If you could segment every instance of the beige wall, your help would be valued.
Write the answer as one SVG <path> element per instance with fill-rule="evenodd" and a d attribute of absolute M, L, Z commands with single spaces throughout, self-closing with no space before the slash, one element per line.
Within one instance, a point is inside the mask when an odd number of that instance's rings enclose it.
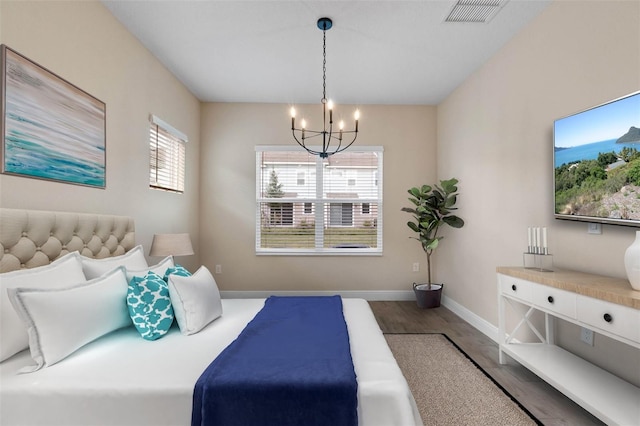
<path fill-rule="evenodd" d="M 497 304 L 495 270 L 497 265 L 520 265 L 527 242 L 526 231 L 528 226 L 546 226 L 549 230 L 549 246 L 556 266 L 625 278 L 623 254 L 634 239 L 636 228 L 604 225 L 602 235 L 588 235 L 587 224 L 554 220 L 552 185 L 552 128 L 554 120 L 640 89 L 640 1 L 559 1 L 554 3 L 442 103 L 438 107 L 438 177 L 457 176 L 461 182 L 460 214 L 468 222 L 464 229 L 452 234 L 449 242 L 437 255 L 438 279 L 450 283 L 445 294 L 483 318 L 497 325 Z M 588 348 L 577 340 L 579 328 L 562 326 L 561 333 L 564 345 L 604 364 L 609 368 L 640 383 L 640 352 L 621 345 L 607 345 L 604 338 L 596 335 L 596 348 Z"/>
<path fill-rule="evenodd" d="M 460 214 L 467 223 L 463 229 L 450 232 L 436 254 L 436 279 L 447 283 L 444 294 L 492 324 L 497 324 L 495 266 L 520 264 L 528 226 L 548 226 L 551 250 L 557 266 L 624 277 L 623 252 L 633 240 L 634 229 L 605 225 L 601 236 L 587 235 L 586 224 L 556 221 L 552 217 L 552 120 L 640 89 L 640 4 L 636 1 L 556 1 L 437 108 L 426 106 L 362 106 L 360 145 L 384 145 L 384 255 L 380 257 L 331 257 L 256 256 L 254 251 L 255 189 L 255 145 L 292 144 L 287 105 L 251 104 L 201 104 L 97 1 L 1 1 L 0 6 L 0 41 L 107 103 L 107 190 L 0 175 L 0 207 L 99 212 L 133 215 L 136 220 L 138 240 L 148 250 L 153 233 L 190 231 L 199 255 L 179 260 L 188 267 L 223 265 L 223 273 L 215 276 L 222 290 L 409 290 L 411 282 L 425 279 L 425 257 L 405 224 L 409 217 L 399 209 L 407 204 L 406 188 L 454 176 L 461 180 Z M 148 189 L 148 116 L 152 112 L 188 134 L 186 193 L 178 195 Z M 585 348 L 577 339 L 577 327 L 561 326 L 562 344 L 624 376 L 638 363 L 638 352 L 621 345 L 605 345 L 606 339 L 596 336 L 596 348 Z M 422 272 L 411 273 L 412 262 L 421 262 Z"/>
<path fill-rule="evenodd" d="M 105 190 L 5 175 L 0 175 L 0 207 L 107 213 L 129 215 L 136 219 L 137 240 L 148 251 L 153 233 L 163 232 L 190 232 L 197 248 L 198 238 L 199 152 L 200 102 L 142 46 L 111 14 L 101 3 L 94 1 L 1 1 L 0 6 L 0 41 L 106 103 L 107 186 Z M 183 195 L 148 189 L 148 140 L 149 124 L 148 117 L 152 112 L 188 135 L 186 189 Z M 197 266 L 197 256 L 177 260 L 188 266 Z"/>
<path fill-rule="evenodd" d="M 202 164 L 201 199 L 202 263 L 213 269 L 216 264 L 221 265 L 223 273 L 215 277 L 222 290 L 411 290 L 412 281 L 425 279 L 424 269 L 426 260 L 417 241 L 409 239 L 411 232 L 406 225 L 409 215 L 399 210 L 408 204 L 406 190 L 412 186 L 433 181 L 435 177 L 436 116 L 434 106 L 361 106 L 360 135 L 355 144 L 384 146 L 384 244 L 383 257 L 349 256 L 255 256 L 255 145 L 279 145 L 296 146 L 291 134 L 288 106 L 277 104 L 232 104 L 210 103 L 202 107 Z M 306 111 L 307 117 L 321 116 L 319 105 L 297 107 L 301 115 Z M 424 273 L 412 273 L 412 262 L 421 262 Z M 347 111 L 354 110 L 348 106 L 339 106 Z"/>

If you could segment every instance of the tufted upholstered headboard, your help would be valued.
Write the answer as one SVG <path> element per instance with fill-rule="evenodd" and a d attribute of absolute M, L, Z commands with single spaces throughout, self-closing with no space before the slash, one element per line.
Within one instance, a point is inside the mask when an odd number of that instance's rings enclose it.
<path fill-rule="evenodd" d="M 47 264 L 59 257 L 73 251 L 79 251 L 82 255 L 95 258 L 104 258 L 123 254 L 135 246 L 134 220 L 130 217 L 110 215 L 0 208 L 0 273 L 25 268 L 31 268 Z"/>

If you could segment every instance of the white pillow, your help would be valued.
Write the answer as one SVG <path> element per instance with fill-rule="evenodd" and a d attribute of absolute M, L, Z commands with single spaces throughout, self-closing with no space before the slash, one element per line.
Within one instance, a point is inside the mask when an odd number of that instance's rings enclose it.
<path fill-rule="evenodd" d="M 190 335 L 198 332 L 211 322 L 222 315 L 222 305 L 219 290 L 213 276 L 205 266 L 201 266 L 192 276 L 187 277 L 175 275 L 169 275 L 168 281 L 170 296 L 174 311 L 175 318 L 183 335 Z"/>
<path fill-rule="evenodd" d="M 126 304 L 127 285 L 125 269 L 121 267 L 111 271 L 96 279 L 63 289 L 36 289 L 14 288 L 8 290 L 10 300 L 19 316 L 27 326 L 31 356 L 37 365 L 25 368 L 20 372 L 30 372 L 55 364 L 86 344 L 112 331 L 131 325 L 131 321 Z"/>
<path fill-rule="evenodd" d="M 143 269 L 148 267 L 144 254 L 142 245 L 138 245 L 123 255 L 100 259 L 95 259 L 83 256 L 81 256 L 84 273 L 87 279 L 93 279 L 120 266 L 130 269 L 135 270 Z"/>
<path fill-rule="evenodd" d="M 7 294 L 7 289 L 19 287 L 26 288 L 59 288 L 86 281 L 83 271 L 79 252 L 72 252 L 54 261 L 48 265 L 0 274 L 0 362 L 23 350 L 28 349 L 29 341 L 26 327 L 12 307 Z"/>
<path fill-rule="evenodd" d="M 167 269 L 175 267 L 173 256 L 170 255 L 165 258 L 155 265 L 140 269 L 133 269 L 127 268 L 126 271 L 127 276 L 127 280 L 129 283 L 134 276 L 143 277 L 149 272 L 153 272 L 160 276 L 160 277 L 164 277 Z"/>

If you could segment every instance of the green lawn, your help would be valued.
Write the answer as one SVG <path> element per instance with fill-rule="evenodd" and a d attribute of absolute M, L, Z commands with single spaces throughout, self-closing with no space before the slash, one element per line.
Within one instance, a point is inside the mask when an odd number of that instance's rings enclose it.
<path fill-rule="evenodd" d="M 314 248 L 315 229 L 310 227 L 306 228 L 298 227 L 294 228 L 290 227 L 263 227 L 261 231 L 261 246 L 264 248 Z M 339 245 L 348 244 L 366 245 L 373 248 L 377 246 L 377 228 L 371 227 L 358 228 L 344 227 L 330 227 L 325 229 L 324 234 L 324 247 L 327 248 Z"/>

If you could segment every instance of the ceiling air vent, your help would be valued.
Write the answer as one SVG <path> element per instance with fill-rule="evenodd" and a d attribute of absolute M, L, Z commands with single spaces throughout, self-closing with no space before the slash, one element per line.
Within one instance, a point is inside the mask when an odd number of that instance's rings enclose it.
<path fill-rule="evenodd" d="M 481 23 L 485 23 L 489 22 L 508 0 L 458 0 L 445 20 L 445 22 Z"/>

